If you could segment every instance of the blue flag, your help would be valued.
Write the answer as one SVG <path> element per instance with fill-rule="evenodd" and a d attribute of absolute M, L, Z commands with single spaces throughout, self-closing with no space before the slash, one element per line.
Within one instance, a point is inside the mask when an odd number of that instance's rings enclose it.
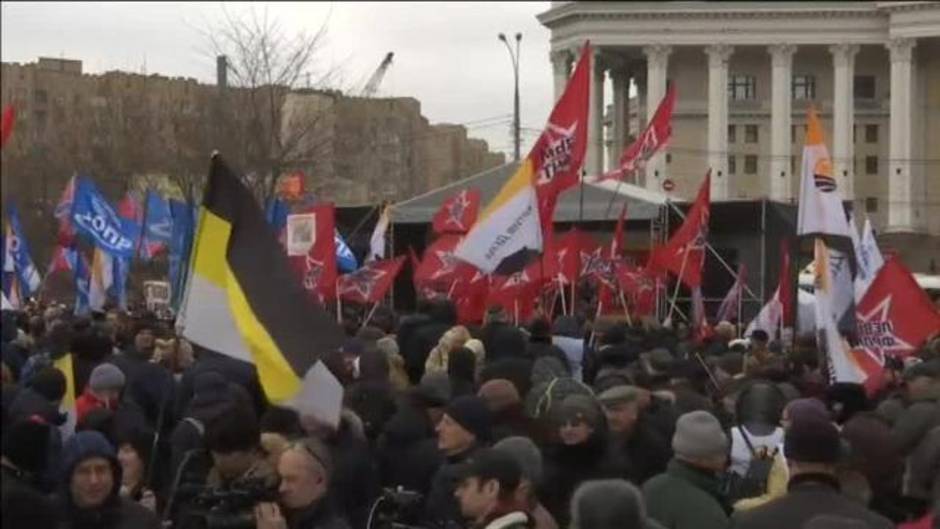
<path fill-rule="evenodd" d="M 11 261 L 4 263 L 4 270 L 14 272 L 18 280 L 23 298 L 27 298 L 38 292 L 42 282 L 41 277 L 30 255 L 29 246 L 21 226 L 17 209 L 14 204 L 9 203 L 7 207 L 8 213 L 8 223 L 5 232 L 4 242 L 5 246 L 4 250 L 5 258 Z"/>
<path fill-rule="evenodd" d="M 100 193 L 92 181 L 87 178 L 79 178 L 76 187 L 72 209 L 72 220 L 79 231 L 92 238 L 95 244 L 113 256 L 132 257 L 136 248 L 136 242 L 139 232 L 139 225 L 135 222 L 124 223 L 114 209 Z M 136 225 L 137 231 L 124 231 Z"/>
<path fill-rule="evenodd" d="M 150 259 L 163 248 L 169 245 L 172 236 L 173 220 L 169 202 L 155 191 L 149 190 L 146 199 L 144 230 L 144 238 L 141 244 L 140 256 L 145 259 Z"/>
<path fill-rule="evenodd" d="M 356 258 L 351 249 L 337 230 L 335 232 L 335 243 L 338 269 L 344 272 L 350 272 L 358 269 L 358 263 Z"/>
<path fill-rule="evenodd" d="M 290 212 L 287 203 L 278 198 L 273 198 L 268 202 L 265 213 L 268 223 L 274 228 L 275 232 L 279 236 L 286 227 L 287 222 L 287 218 Z"/>
<path fill-rule="evenodd" d="M 192 247 L 195 227 L 196 210 L 185 202 L 170 200 L 169 205 L 173 220 L 171 236 L 169 244 L 169 277 L 171 288 L 172 304 L 174 308 L 178 307 L 184 287 L 190 252 Z"/>
<path fill-rule="evenodd" d="M 90 311 L 89 296 L 90 274 L 86 260 L 80 255 L 77 250 L 70 249 L 66 255 L 68 260 L 73 264 L 72 268 L 76 293 L 74 312 L 77 315 L 85 315 Z"/>
<path fill-rule="evenodd" d="M 127 310 L 127 293 L 126 286 L 129 275 L 131 259 L 126 257 L 112 257 L 113 261 L 112 267 L 113 273 L 113 281 L 110 294 L 118 301 L 118 306 L 123 310 Z"/>

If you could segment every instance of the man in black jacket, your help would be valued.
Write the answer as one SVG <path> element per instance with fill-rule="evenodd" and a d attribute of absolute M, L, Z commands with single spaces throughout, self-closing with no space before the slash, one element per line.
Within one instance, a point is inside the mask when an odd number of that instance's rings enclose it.
<path fill-rule="evenodd" d="M 4 428 L 1 466 L 2 470 L 2 508 L 0 512 L 2 516 L 2 527 L 27 527 L 31 529 L 51 529 L 56 523 L 57 513 L 40 489 L 37 477 L 44 471 L 48 461 L 46 448 L 50 440 L 51 428 L 46 424 L 33 420 L 23 420 Z"/>
<path fill-rule="evenodd" d="M 817 414 L 805 414 L 790 418 L 790 424 L 785 434 L 784 451 L 789 464 L 791 477 L 786 495 L 762 506 L 736 515 L 731 522 L 734 529 L 789 529 L 802 527 L 815 517 L 822 515 L 833 515 L 861 522 L 871 529 L 888 529 L 895 526 L 891 521 L 871 511 L 840 493 L 838 480 L 835 475 L 835 466 L 840 456 L 840 434 L 835 425 Z"/>

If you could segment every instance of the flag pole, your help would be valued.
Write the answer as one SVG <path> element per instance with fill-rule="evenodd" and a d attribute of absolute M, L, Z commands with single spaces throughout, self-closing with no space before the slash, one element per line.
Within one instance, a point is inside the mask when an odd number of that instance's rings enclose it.
<path fill-rule="evenodd" d="M 706 239 L 705 244 L 706 249 L 716 258 L 731 275 L 736 280 L 738 279 L 738 275 L 722 256 L 710 244 Z M 742 285 L 752 299 L 756 300 L 760 299 L 747 285 L 746 283 L 742 283 Z M 667 200 L 667 204 L 670 206 L 679 214 L 680 218 L 685 219 L 684 213 L 673 203 Z"/>
<path fill-rule="evenodd" d="M 624 312 L 628 325 L 632 327 L 633 325 L 632 319 L 630 315 L 625 297 L 622 289 L 619 289 L 619 297 L 624 309 Z"/>
<path fill-rule="evenodd" d="M 560 275 L 555 277 L 557 281 L 559 286 L 559 294 L 561 298 L 561 301 L 563 314 L 568 315 L 567 306 L 565 299 L 565 295 L 563 283 Z"/>
<path fill-rule="evenodd" d="M 342 324 L 343 320 L 342 315 L 342 306 L 341 297 L 339 293 L 339 278 L 335 279 L 336 289 L 336 299 L 337 319 L 338 323 Z"/>
<path fill-rule="evenodd" d="M 670 301 L 670 305 L 666 320 L 664 321 L 670 321 L 672 316 L 673 311 L 676 309 L 676 305 L 675 305 L 684 274 L 684 271 L 686 267 L 688 254 L 688 248 L 683 253 L 683 259 L 677 281 L 672 298 Z"/>
<path fill-rule="evenodd" d="M 373 305 L 366 318 L 363 322 L 360 328 L 363 328 L 368 325 L 374 315 L 374 314 L 379 306 L 380 302 L 376 301 Z"/>
<path fill-rule="evenodd" d="M 514 299 L 514 310 L 513 308 L 514 316 L 514 325 L 518 327 L 519 325 L 519 314 L 518 299 Z"/>

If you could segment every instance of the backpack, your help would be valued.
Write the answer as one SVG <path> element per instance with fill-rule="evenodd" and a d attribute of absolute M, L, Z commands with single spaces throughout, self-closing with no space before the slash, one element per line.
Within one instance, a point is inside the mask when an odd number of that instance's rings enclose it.
<path fill-rule="evenodd" d="M 770 450 L 764 447 L 760 449 L 755 449 L 745 428 L 741 426 L 739 430 L 751 456 L 747 471 L 743 477 L 736 473 L 730 471 L 725 474 L 725 495 L 732 503 L 741 499 L 757 497 L 766 493 L 768 480 L 778 449 Z"/>

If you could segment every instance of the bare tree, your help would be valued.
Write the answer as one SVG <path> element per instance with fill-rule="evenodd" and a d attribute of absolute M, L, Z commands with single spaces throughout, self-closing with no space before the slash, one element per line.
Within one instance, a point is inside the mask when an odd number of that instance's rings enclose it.
<path fill-rule="evenodd" d="M 317 63 L 326 33 L 326 23 L 313 33 L 302 31 L 290 35 L 276 20 L 269 18 L 266 11 L 251 10 L 247 15 L 236 16 L 226 11 L 224 19 L 205 33 L 213 55 L 227 57 L 230 89 L 220 89 L 220 122 L 227 138 L 218 142 L 234 149 L 226 154 L 239 163 L 246 180 L 263 203 L 275 194 L 277 179 L 285 172 L 297 169 L 309 169 L 328 148 L 331 138 L 329 105 L 323 102 L 331 98 L 329 87 L 336 74 L 336 70 Z"/>

